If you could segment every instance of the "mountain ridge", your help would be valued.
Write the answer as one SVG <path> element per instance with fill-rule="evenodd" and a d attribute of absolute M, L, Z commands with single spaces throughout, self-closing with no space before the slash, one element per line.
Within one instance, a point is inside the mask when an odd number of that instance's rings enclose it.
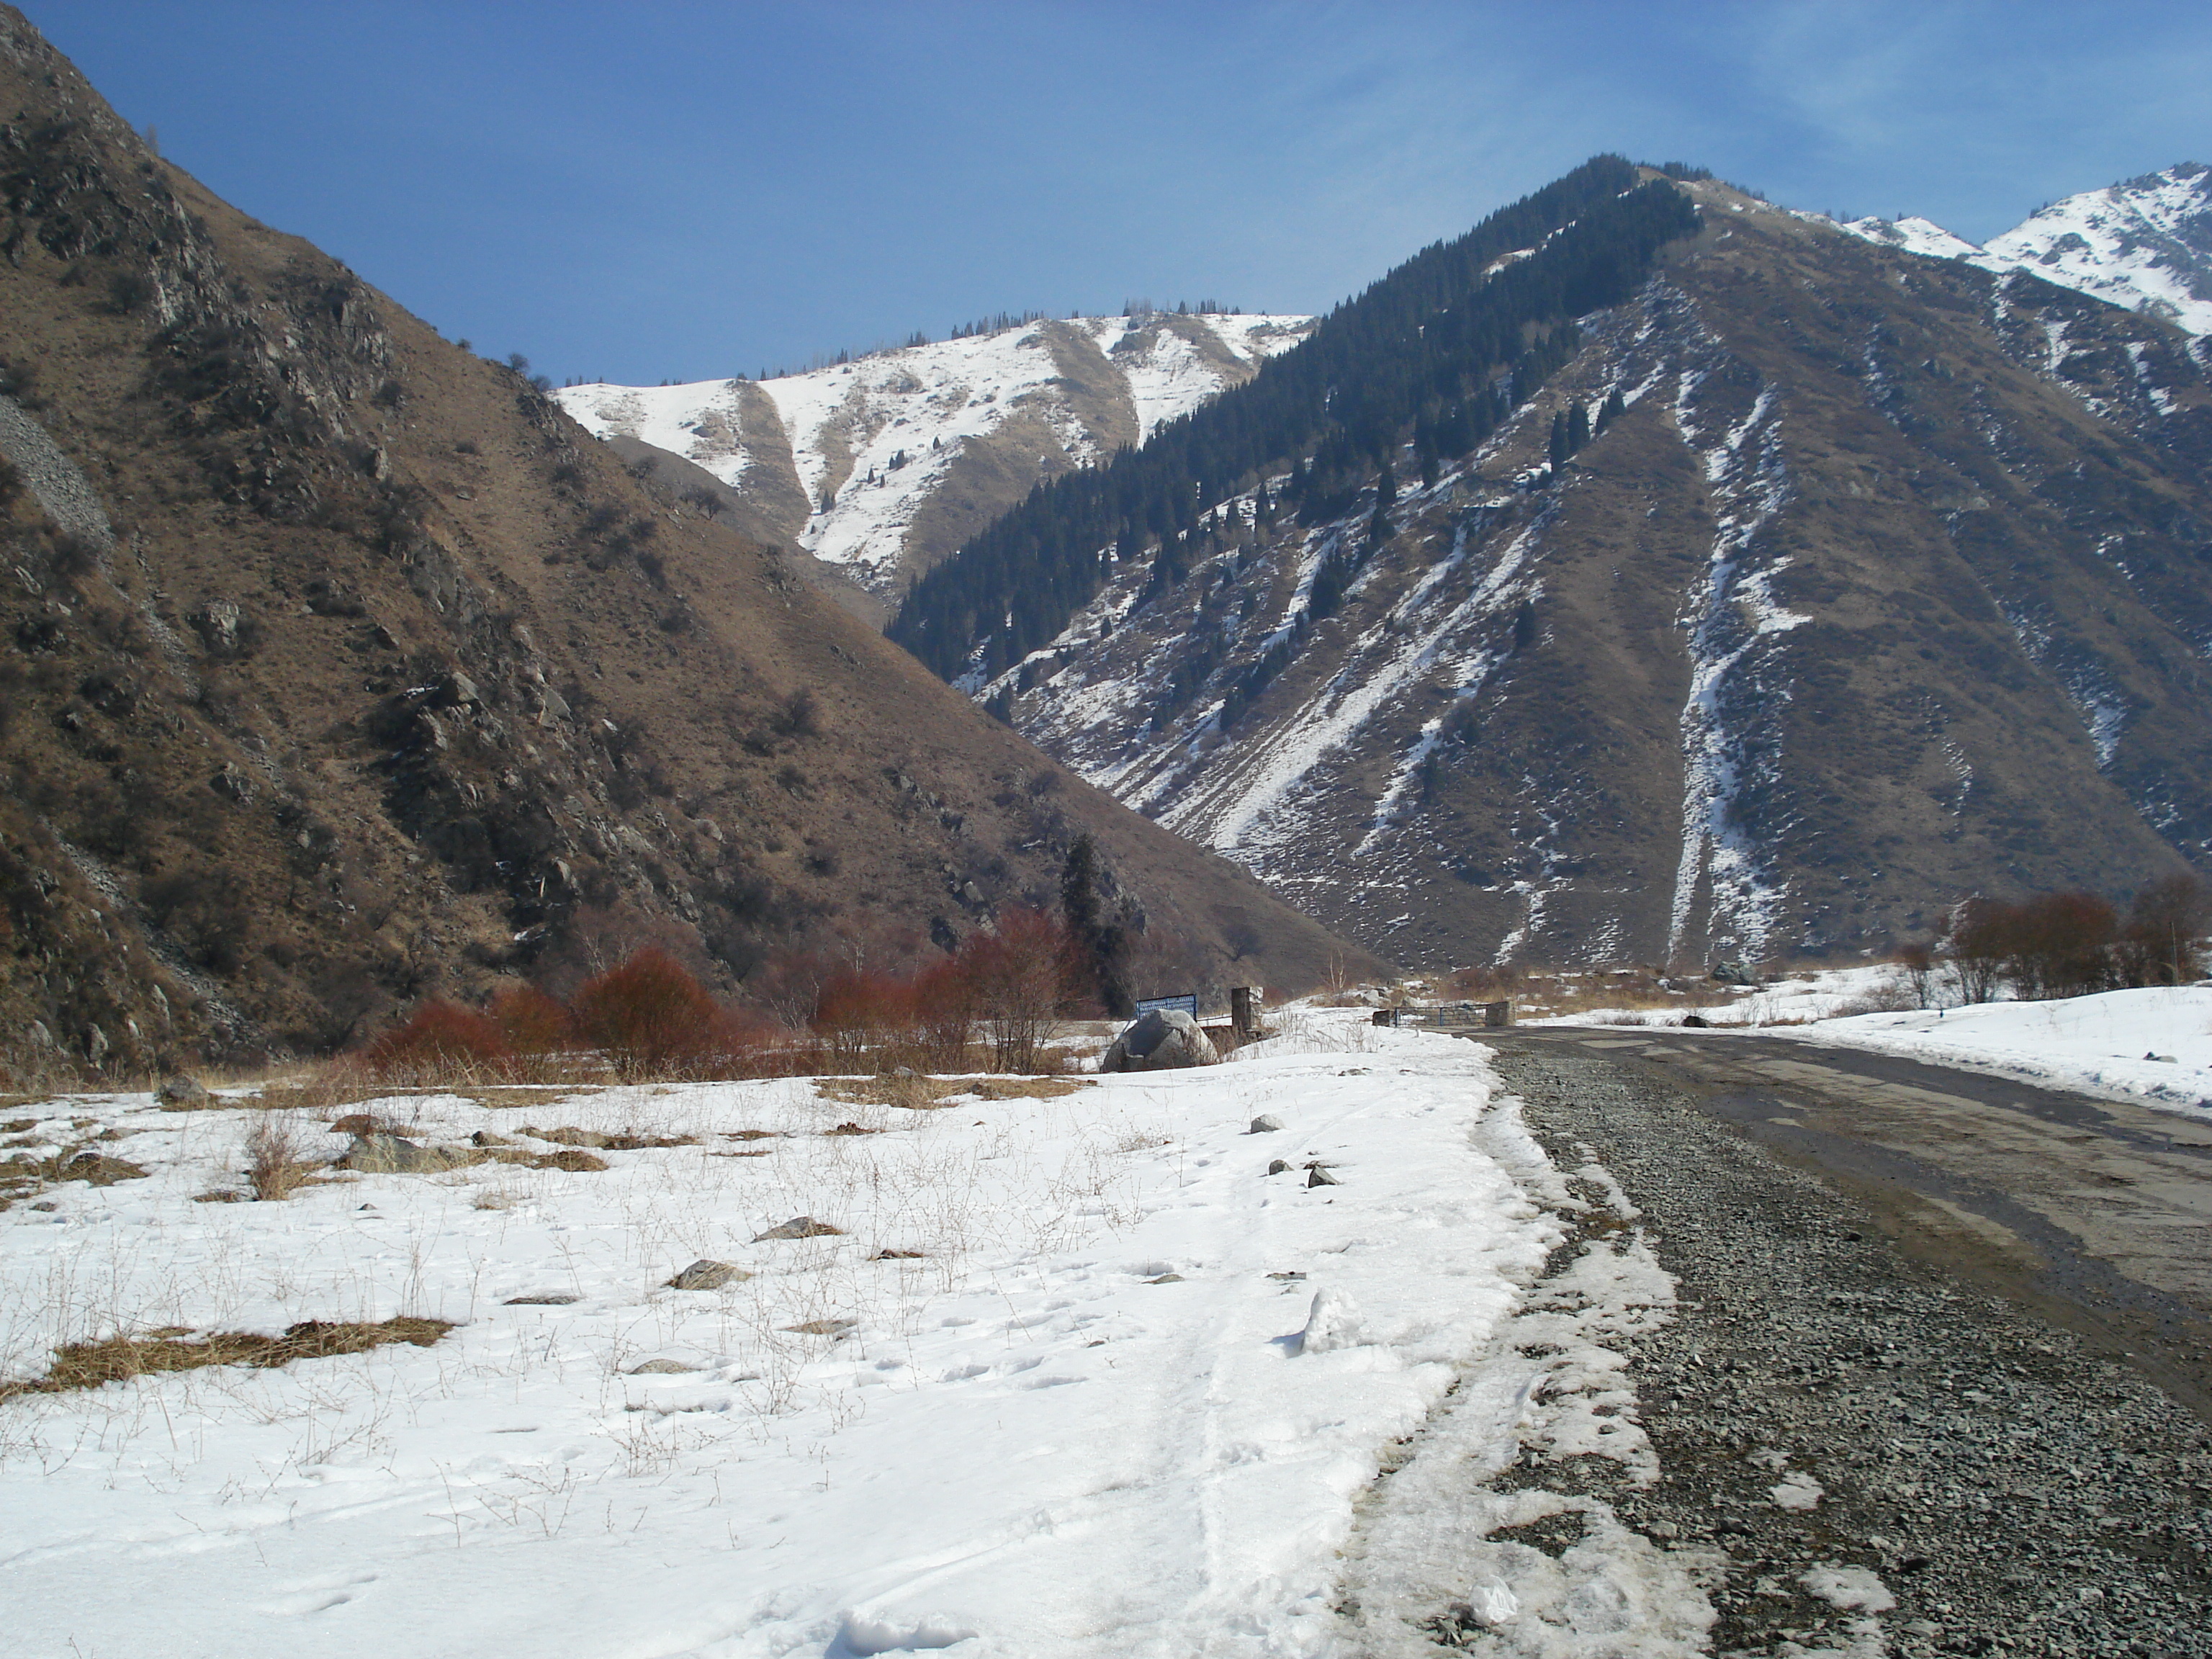
<path fill-rule="evenodd" d="M 769 529 L 883 599 L 895 601 L 914 580 L 1045 479 L 1102 461 L 1249 374 L 1310 329 L 1310 318 L 1142 310 L 1120 318 L 1038 319 L 951 339 L 879 351 L 798 374 L 643 388 L 592 383 L 562 388 L 555 396 L 593 434 L 648 442 L 708 471 L 759 513 Z"/>

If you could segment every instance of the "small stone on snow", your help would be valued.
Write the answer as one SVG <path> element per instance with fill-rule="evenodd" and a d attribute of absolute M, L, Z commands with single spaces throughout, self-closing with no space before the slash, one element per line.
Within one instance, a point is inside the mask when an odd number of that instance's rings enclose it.
<path fill-rule="evenodd" d="M 733 1264 L 708 1259 L 699 1259 L 665 1282 L 665 1287 L 688 1291 L 709 1291 L 718 1289 L 730 1283 L 749 1279 L 753 1275 Z"/>

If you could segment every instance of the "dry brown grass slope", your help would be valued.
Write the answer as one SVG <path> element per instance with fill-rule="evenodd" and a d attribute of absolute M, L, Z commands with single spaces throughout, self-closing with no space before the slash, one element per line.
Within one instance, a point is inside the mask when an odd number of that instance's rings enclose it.
<path fill-rule="evenodd" d="M 0 7 L 0 342 L 16 413 L 0 409 L 0 435 L 23 483 L 5 507 L 0 579 L 0 1027 L 21 1064 L 48 1050 L 136 1068 L 188 1050 L 326 1049 L 425 992 L 473 993 L 520 974 L 574 975 L 629 944 L 658 939 L 730 987 L 792 944 L 893 954 L 956 940 L 1008 905 L 1050 900 L 1065 847 L 1088 830 L 1158 939 L 1188 939 L 1178 975 L 1310 984 L 1341 946 L 1238 872 L 1182 844 L 1064 772 L 800 581 L 781 555 L 644 487 L 520 374 L 461 350 L 311 246 L 251 221 L 155 156 L 17 12 Z"/>

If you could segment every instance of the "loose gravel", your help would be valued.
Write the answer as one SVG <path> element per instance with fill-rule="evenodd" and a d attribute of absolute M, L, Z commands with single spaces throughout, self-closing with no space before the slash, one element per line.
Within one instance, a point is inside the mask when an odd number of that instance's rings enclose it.
<path fill-rule="evenodd" d="M 112 544 L 113 535 L 97 495 L 77 465 L 55 442 L 37 419 L 10 398 L 0 394 L 0 450 L 16 468 L 21 479 L 58 526 L 67 532 L 89 538 L 105 553 Z"/>
<path fill-rule="evenodd" d="M 1589 1054 L 1501 1054 L 1497 1066 L 1531 1129 L 1564 1169 L 1594 1156 L 1621 1184 L 1662 1266 L 1679 1279 L 1676 1318 L 1638 1337 L 1629 1350 L 1642 1422 L 1659 1457 L 1657 1484 L 1638 1487 L 1596 1470 L 1620 1520 L 1663 1545 L 1723 1550 L 1727 1565 L 1710 1580 L 1717 1654 L 1862 1653 L 2212 1656 L 2212 1431 L 2130 1369 L 2084 1351 L 2073 1337 L 1893 1251 L 1851 1201 L 1715 1122 L 1663 1081 Z"/>

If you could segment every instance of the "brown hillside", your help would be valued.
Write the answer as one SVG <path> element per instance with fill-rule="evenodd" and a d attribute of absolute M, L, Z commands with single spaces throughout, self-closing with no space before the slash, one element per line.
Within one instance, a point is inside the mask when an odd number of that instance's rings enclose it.
<path fill-rule="evenodd" d="M 0 7 L 0 319 L 4 319 L 5 600 L 0 606 L 0 1031 L 20 1059 L 49 1039 L 63 1052 L 137 1067 L 190 1050 L 328 1049 L 428 991 L 480 992 L 507 975 L 572 974 L 636 940 L 660 939 L 733 988 L 770 953 L 793 944 L 894 954 L 951 944 L 1009 904 L 1050 900 L 1064 849 L 1085 830 L 1146 915 L 1156 972 L 1173 978 L 1310 984 L 1340 946 L 1234 867 L 1175 840 L 1045 759 L 798 579 L 782 556 L 636 479 L 519 372 L 470 356 L 311 246 L 238 214 L 152 154 L 16 11 Z"/>

